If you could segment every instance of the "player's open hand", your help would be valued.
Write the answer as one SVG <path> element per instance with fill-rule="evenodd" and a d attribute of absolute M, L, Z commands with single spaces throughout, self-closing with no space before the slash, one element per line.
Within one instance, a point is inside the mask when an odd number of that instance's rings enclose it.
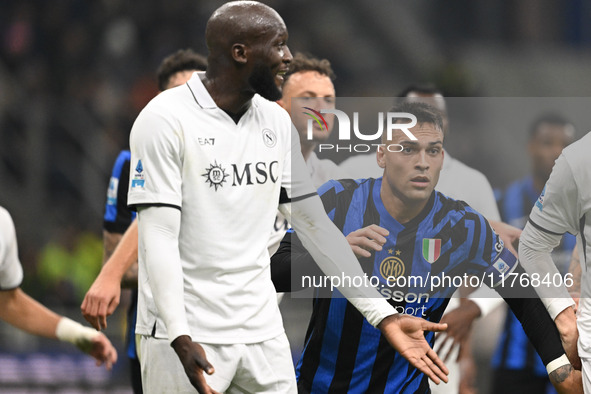
<path fill-rule="evenodd" d="M 447 324 L 433 323 L 423 319 L 409 315 L 399 314 L 394 314 L 385 318 L 378 326 L 382 333 L 397 352 L 407 359 L 411 364 L 429 377 L 434 383 L 439 384 L 441 380 L 447 382 L 449 372 L 447 368 L 426 340 L 424 335 L 424 331 L 433 331 L 437 332 L 446 330 Z"/>
<path fill-rule="evenodd" d="M 440 322 L 448 325 L 447 330 L 436 335 L 437 348 L 436 353 L 441 354 L 446 348 L 447 351 L 442 360 L 446 363 L 456 347 L 463 345 L 469 338 L 473 322 L 481 314 L 480 309 L 473 301 L 466 299 L 461 302 L 460 306 L 443 315 Z M 461 355 L 458 351 L 457 362 Z"/>
<path fill-rule="evenodd" d="M 179 358 L 191 383 L 197 390 L 201 394 L 219 394 L 207 385 L 203 372 L 204 372 L 210 375 L 214 373 L 214 368 L 207 360 L 204 350 L 200 345 L 192 341 L 190 337 L 186 335 L 182 335 L 175 339 L 171 344 Z"/>
<path fill-rule="evenodd" d="M 95 329 L 100 330 L 107 327 L 107 316 L 111 315 L 119 304 L 121 291 L 120 286 L 120 280 L 109 276 L 103 270 L 99 274 L 86 294 L 81 306 L 81 310 L 84 317 Z"/>
<path fill-rule="evenodd" d="M 96 359 L 96 365 L 100 366 L 104 364 L 107 370 L 111 370 L 114 363 L 116 363 L 118 357 L 117 352 L 107 337 L 102 333 L 98 333 L 92 340 L 89 348 L 86 352 L 94 358 Z"/>
<path fill-rule="evenodd" d="M 381 251 L 386 241 L 385 237 L 389 234 L 388 230 L 373 223 L 372 225 L 359 229 L 348 234 L 346 238 L 354 253 L 358 257 L 370 257 L 372 251 Z"/>

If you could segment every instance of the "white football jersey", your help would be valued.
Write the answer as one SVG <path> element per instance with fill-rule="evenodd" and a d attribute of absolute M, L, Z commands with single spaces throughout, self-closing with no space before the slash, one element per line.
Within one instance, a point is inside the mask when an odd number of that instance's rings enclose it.
<path fill-rule="evenodd" d="M 229 115 L 217 106 L 196 73 L 187 84 L 165 91 L 153 99 L 139 115 L 132 129 L 130 140 L 131 153 L 129 205 L 165 205 L 177 207 L 182 211 L 179 244 L 184 280 L 185 305 L 192 339 L 199 342 L 219 344 L 260 342 L 282 334 L 283 328 L 270 275 L 267 245 L 279 203 L 315 192 L 306 173 L 297 135 L 292 129 L 290 116 L 276 104 L 255 95 L 249 108 L 236 124 Z M 139 289 L 137 333 L 167 338 L 166 330 L 153 300 L 149 282 L 159 278 L 149 278 L 144 265 L 143 247 L 139 246 Z"/>
<path fill-rule="evenodd" d="M 529 222 L 537 228 L 550 233 L 561 234 L 568 232 L 577 236 L 577 246 L 582 268 L 581 292 L 577 322 L 579 329 L 579 356 L 584 357 L 591 357 L 591 242 L 591 131 L 578 141 L 565 148 L 555 164 L 549 179 L 543 191 L 530 214 Z"/>
<path fill-rule="evenodd" d="M 18 252 L 15 228 L 11 217 L 7 210 L 0 206 L 0 290 L 9 290 L 14 289 L 20 286 L 23 279 L 23 271 L 18 256 Z"/>

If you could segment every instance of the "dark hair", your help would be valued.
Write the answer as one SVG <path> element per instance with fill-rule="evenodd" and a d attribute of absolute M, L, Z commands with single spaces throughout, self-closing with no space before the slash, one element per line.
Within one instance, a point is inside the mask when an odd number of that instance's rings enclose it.
<path fill-rule="evenodd" d="M 165 91 L 171 77 L 171 76 L 178 72 L 193 70 L 204 71 L 207 66 L 207 59 L 203 56 L 195 52 L 191 49 L 181 49 L 165 58 L 159 66 L 157 71 L 158 87 L 160 91 Z"/>
<path fill-rule="evenodd" d="M 530 139 L 534 139 L 542 124 L 548 124 L 562 126 L 572 125 L 573 124 L 563 116 L 559 114 L 555 113 L 545 113 L 536 118 L 532 123 L 530 127 L 529 134 Z"/>
<path fill-rule="evenodd" d="M 422 102 L 404 100 L 400 100 L 397 104 L 393 106 L 390 112 L 400 112 L 413 114 L 417 119 L 417 124 L 428 123 L 435 125 L 439 130 L 443 132 L 443 124 L 441 112 L 432 106 Z"/>
<path fill-rule="evenodd" d="M 332 69 L 330 62 L 326 59 L 321 59 L 301 53 L 296 53 L 290 65 L 289 71 L 286 74 L 284 84 L 288 80 L 290 76 L 294 74 L 299 72 L 310 71 L 315 71 L 321 74 L 329 77 L 333 82 L 336 77 L 335 73 Z"/>
<path fill-rule="evenodd" d="M 439 94 L 439 95 L 443 96 L 443 92 L 434 85 L 432 84 L 412 84 L 409 85 L 399 93 L 397 97 L 407 97 L 411 92 L 415 92 L 420 94 L 431 95 L 435 95 Z"/>

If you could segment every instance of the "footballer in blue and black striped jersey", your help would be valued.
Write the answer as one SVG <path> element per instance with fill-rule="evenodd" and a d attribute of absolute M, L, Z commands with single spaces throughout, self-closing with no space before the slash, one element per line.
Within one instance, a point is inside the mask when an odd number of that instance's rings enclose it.
<path fill-rule="evenodd" d="M 381 292 L 399 312 L 410 314 L 435 322 L 439 321 L 455 288 L 450 286 L 437 286 L 432 290 L 427 282 L 421 286 L 390 286 L 387 282 L 389 277 L 423 278 L 427 281 L 429 277 L 459 277 L 466 273 L 495 278 L 502 272 L 509 272 L 516 264 L 516 258 L 503 248 L 501 241 L 483 217 L 464 203 L 446 197 L 440 193 L 433 192 L 426 206 L 418 216 L 404 224 L 399 223 L 388 213 L 380 197 L 381 179 L 331 181 L 318 190 L 328 215 L 345 234 L 374 223 L 390 231 L 382 250 L 359 260 L 365 273 L 380 280 Z M 302 392 L 428 392 L 429 386 L 425 375 L 410 366 L 406 359 L 396 353 L 382 336 L 379 330 L 374 328 L 342 297 L 315 298 L 314 310 L 306 338 L 305 348 L 297 367 L 298 385 Z M 433 345 L 435 333 L 426 333 L 426 339 Z"/>
<path fill-rule="evenodd" d="M 372 253 L 371 257 L 358 259 L 367 276 L 380 278 L 383 294 L 399 312 L 410 314 L 435 322 L 439 321 L 455 288 L 452 284 L 429 287 L 429 277 L 464 277 L 464 273 L 473 274 L 480 278 L 488 285 L 497 286 L 501 273 L 523 272 L 516 259 L 503 245 L 484 217 L 465 204 L 433 191 L 426 206 L 415 218 L 404 224 L 399 223 L 387 211 L 380 197 L 381 178 L 375 179 L 330 181 L 319 189 L 327 214 L 345 235 L 362 227 L 376 224 L 390 230 L 382 251 Z M 369 324 L 347 300 L 337 294 L 326 294 L 326 288 L 316 288 L 313 311 L 305 341 L 305 347 L 296 369 L 299 393 L 430 393 L 427 377 L 394 350 L 378 330 Z M 298 290 L 304 277 L 322 275 L 292 231 L 287 234 L 278 251 L 273 257 L 271 267 L 274 282 L 279 291 Z M 528 299 L 511 299 L 503 288 L 499 292 L 519 315 L 535 312 L 535 325 L 529 327 L 529 333 L 537 326 L 537 347 L 545 341 L 543 352 L 546 364 L 563 353 L 555 326 L 532 288 L 520 289 Z M 393 287 L 387 283 L 387 277 L 425 278 L 425 286 Z M 435 333 L 425 332 L 426 340 L 433 346 Z"/>
<path fill-rule="evenodd" d="M 386 230 L 384 242 L 376 247 L 367 248 L 370 257 L 358 257 L 365 278 L 349 278 L 353 286 L 363 286 L 368 280 L 398 312 L 438 323 L 453 292 L 460 286 L 474 285 L 473 277 L 496 289 L 513 310 L 551 373 L 560 367 L 561 374 L 570 367 L 561 343 L 557 328 L 531 286 L 518 287 L 498 286 L 509 273 L 520 275 L 526 274 L 483 216 L 463 202 L 451 199 L 435 190 L 444 159 L 441 117 L 426 104 L 406 102 L 391 111 L 411 113 L 416 117 L 415 125 L 406 136 L 401 133 L 383 138 L 383 143 L 396 144 L 401 148 L 395 152 L 389 149 L 379 149 L 375 158 L 384 171 L 383 178 L 373 179 L 329 181 L 318 190 L 329 217 L 344 235 L 376 225 Z M 291 291 L 306 287 L 315 288 L 313 311 L 306 335 L 305 346 L 296 370 L 299 393 L 430 393 L 428 378 L 412 358 L 406 359 L 408 349 L 391 346 L 380 331 L 381 323 L 371 325 L 333 286 L 335 277 L 330 278 L 330 287 L 318 272 L 315 262 L 297 237 L 298 227 L 287 234 L 272 259 L 271 268 L 272 279 L 278 291 Z M 421 331 L 432 348 L 435 333 Z M 381 320 L 401 321 L 410 319 L 394 314 Z M 349 240 L 351 246 L 360 246 Z"/>

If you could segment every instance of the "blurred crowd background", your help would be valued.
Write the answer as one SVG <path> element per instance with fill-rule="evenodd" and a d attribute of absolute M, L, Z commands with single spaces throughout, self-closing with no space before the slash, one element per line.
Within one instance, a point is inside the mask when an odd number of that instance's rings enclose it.
<path fill-rule="evenodd" d="M 140 109 L 157 93 L 155 73 L 161 59 L 180 48 L 191 48 L 205 55 L 204 32 L 206 20 L 223 1 L 203 0 L 146 0 L 139 2 L 119 0 L 2 0 L 0 8 L 0 204 L 11 212 L 16 224 L 21 259 L 25 270 L 24 290 L 46 304 L 57 308 L 81 321 L 78 306 L 100 267 L 102 217 L 112 163 L 120 150 L 127 147 L 129 130 Z M 410 83 L 429 82 L 439 87 L 449 97 L 493 97 L 496 104 L 504 103 L 517 110 L 526 102 L 511 97 L 556 97 L 567 112 L 574 106 L 578 138 L 587 131 L 587 98 L 591 92 L 591 3 L 580 0 L 533 0 L 476 2 L 468 0 L 363 1 L 264 0 L 282 15 L 290 32 L 289 45 L 292 52 L 301 51 L 329 59 L 335 69 L 337 97 L 391 97 Z M 528 123 L 536 116 L 530 109 L 527 117 L 494 128 L 455 128 L 451 116 L 453 144 L 448 148 L 455 156 L 485 173 L 499 189 L 529 170 L 524 154 Z M 22 337 L 0 324 L 0 359 L 18 371 L 38 361 L 27 359 L 29 354 L 51 346 L 40 340 Z M 0 369 L 0 387 L 51 387 L 51 377 L 27 377 L 4 367 Z M 89 368 L 91 377 L 79 383 L 91 387 L 116 387 L 118 380 L 112 377 Z M 113 319 L 109 334 L 121 344 L 123 313 Z M 69 370 L 84 364 L 75 362 Z"/>

